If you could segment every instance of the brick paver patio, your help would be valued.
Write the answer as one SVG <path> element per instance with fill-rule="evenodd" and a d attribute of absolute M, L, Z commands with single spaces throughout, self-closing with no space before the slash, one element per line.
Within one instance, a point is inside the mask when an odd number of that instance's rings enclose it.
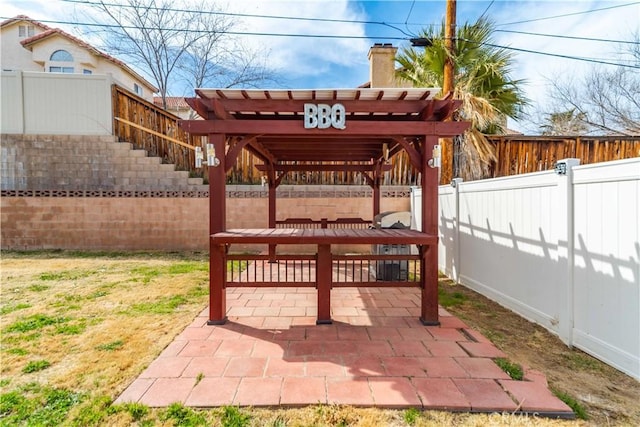
<path fill-rule="evenodd" d="M 544 374 L 530 371 L 524 381 L 514 381 L 491 360 L 505 355 L 480 334 L 441 308 L 441 327 L 424 326 L 418 321 L 420 299 L 416 288 L 345 288 L 332 290 L 332 325 L 316 325 L 316 289 L 302 288 L 234 288 L 227 291 L 229 322 L 220 326 L 206 326 L 208 311 L 203 311 L 119 397 L 116 402 L 140 402 L 153 407 L 162 407 L 176 401 L 195 407 L 213 407 L 225 405 L 256 406 L 301 406 L 321 403 L 392 408 L 411 407 L 460 411 L 535 413 L 551 416 L 573 417 L 572 410 L 549 391 Z"/>

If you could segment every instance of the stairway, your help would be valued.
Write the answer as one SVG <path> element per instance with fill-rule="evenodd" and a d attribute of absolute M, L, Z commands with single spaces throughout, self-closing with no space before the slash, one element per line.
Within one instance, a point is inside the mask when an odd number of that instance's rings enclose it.
<path fill-rule="evenodd" d="M 133 144 L 118 142 L 115 136 L 41 135 L 1 135 L 0 190 L 73 190 L 128 191 L 179 191 L 192 190 L 207 191 L 209 186 L 203 185 L 202 178 L 189 178 L 189 171 L 176 171 L 173 164 L 162 164 L 160 157 L 148 157 L 146 151 L 133 149 Z"/>

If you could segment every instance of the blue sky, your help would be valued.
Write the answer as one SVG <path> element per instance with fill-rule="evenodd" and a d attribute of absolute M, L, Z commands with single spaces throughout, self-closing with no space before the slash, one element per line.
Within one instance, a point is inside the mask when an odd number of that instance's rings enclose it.
<path fill-rule="evenodd" d="M 415 0 L 362 1 L 344 0 L 237 0 L 226 2 L 228 11 L 247 14 L 344 20 L 350 22 L 325 22 L 282 19 L 241 18 L 235 30 L 242 33 L 265 33 L 350 36 L 359 38 L 319 38 L 305 37 L 239 36 L 245 44 L 265 55 L 267 65 L 283 76 L 282 85 L 289 88 L 337 88 L 354 87 L 368 81 L 368 49 L 375 42 L 391 43 L 401 48 L 409 44 L 407 39 L 429 25 L 441 25 L 446 7 L 445 0 Z M 555 0 L 517 1 L 489 1 L 457 0 L 457 23 L 472 22 L 484 13 L 496 23 L 496 29 L 503 30 L 547 34 L 557 37 L 544 37 L 498 31 L 493 38 L 497 45 L 551 54 L 585 58 L 606 62 L 620 63 L 617 43 L 570 39 L 566 36 L 613 40 L 630 40 L 633 32 L 640 31 L 640 1 L 559 1 Z M 530 53 L 518 52 L 512 73 L 513 78 L 526 80 L 525 92 L 533 102 L 532 111 L 543 109 L 548 102 L 548 79 L 579 78 L 595 65 L 589 62 Z M 58 0 L 0 0 L 0 14 L 4 17 L 25 14 L 37 20 L 67 21 L 75 9 L 83 6 Z M 80 36 L 71 26 L 50 23 L 74 34 Z M 516 129 L 526 130 L 526 121 L 509 124 Z M 174 1 L 173 7 L 184 7 L 186 2 Z M 386 24 L 366 24 L 358 21 L 373 21 Z"/>

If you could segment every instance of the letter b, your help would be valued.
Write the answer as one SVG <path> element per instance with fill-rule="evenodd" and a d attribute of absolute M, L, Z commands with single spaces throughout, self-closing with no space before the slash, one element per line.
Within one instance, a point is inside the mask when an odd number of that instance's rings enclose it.
<path fill-rule="evenodd" d="M 305 103 L 304 106 L 304 129 L 310 129 L 318 127 L 318 121 L 317 117 L 318 109 L 315 104 Z"/>

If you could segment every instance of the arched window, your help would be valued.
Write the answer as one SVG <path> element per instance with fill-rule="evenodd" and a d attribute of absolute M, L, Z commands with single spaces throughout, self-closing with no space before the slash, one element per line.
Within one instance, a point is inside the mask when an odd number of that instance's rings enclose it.
<path fill-rule="evenodd" d="M 57 50 L 51 55 L 50 60 L 52 61 L 73 62 L 73 58 L 71 54 L 65 50 Z"/>

